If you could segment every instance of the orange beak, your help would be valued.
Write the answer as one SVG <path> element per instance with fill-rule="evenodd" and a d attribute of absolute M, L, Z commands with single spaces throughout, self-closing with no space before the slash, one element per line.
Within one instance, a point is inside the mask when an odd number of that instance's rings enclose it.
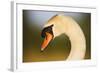
<path fill-rule="evenodd" d="M 46 33 L 46 37 L 45 37 L 41 47 L 41 51 L 43 51 L 47 46 L 49 44 L 53 37 L 53 35 L 47 32 Z"/>

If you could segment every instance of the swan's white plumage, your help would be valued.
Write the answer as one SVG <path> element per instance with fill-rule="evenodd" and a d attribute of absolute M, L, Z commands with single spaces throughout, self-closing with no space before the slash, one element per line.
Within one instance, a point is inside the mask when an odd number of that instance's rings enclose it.
<path fill-rule="evenodd" d="M 72 18 L 68 16 L 60 15 L 56 15 L 54 16 L 49 20 L 48 21 L 44 26 L 45 27 L 49 26 L 53 24 L 54 25 L 53 28 L 54 38 L 62 34 L 62 33 L 66 34 L 69 38 L 71 42 L 71 51 L 67 59 L 68 60 L 76 60 L 83 59 L 85 55 L 86 48 L 86 44 L 85 37 L 82 30 L 77 22 Z"/>

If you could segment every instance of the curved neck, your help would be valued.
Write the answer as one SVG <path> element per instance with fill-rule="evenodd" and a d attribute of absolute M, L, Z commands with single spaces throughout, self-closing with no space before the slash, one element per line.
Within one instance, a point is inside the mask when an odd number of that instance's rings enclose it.
<path fill-rule="evenodd" d="M 48 21 L 47 25 L 45 25 L 45 27 L 49 25 L 54 24 L 53 29 L 53 33 L 55 38 L 56 37 L 62 34 L 63 33 L 65 33 L 69 38 L 71 42 L 71 51 L 69 55 L 67 60 L 76 60 L 83 59 L 85 55 L 86 48 L 86 44 L 85 37 L 83 33 L 83 32 L 80 27 L 77 23 L 78 22 L 74 21 L 75 20 L 70 17 L 61 15 L 57 15 L 55 16 Z"/>
<path fill-rule="evenodd" d="M 66 30 L 65 34 L 68 36 L 71 42 L 71 50 L 69 55 L 67 59 L 68 60 L 77 60 L 84 59 L 85 55 L 86 48 L 86 44 L 85 37 L 82 30 L 81 29 L 78 25 L 79 24 L 73 24 L 75 25 L 71 25 L 70 29 Z"/>

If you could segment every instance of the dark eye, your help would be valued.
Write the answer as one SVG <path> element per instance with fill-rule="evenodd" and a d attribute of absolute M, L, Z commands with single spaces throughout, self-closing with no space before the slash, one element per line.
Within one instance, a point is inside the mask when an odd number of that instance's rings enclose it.
<path fill-rule="evenodd" d="M 41 35 L 44 39 L 46 35 L 46 31 L 47 32 L 53 35 L 53 33 L 52 29 L 53 25 L 46 27 L 42 30 Z"/>
<path fill-rule="evenodd" d="M 46 32 L 44 28 L 41 33 L 41 35 L 44 39 L 46 35 Z"/>

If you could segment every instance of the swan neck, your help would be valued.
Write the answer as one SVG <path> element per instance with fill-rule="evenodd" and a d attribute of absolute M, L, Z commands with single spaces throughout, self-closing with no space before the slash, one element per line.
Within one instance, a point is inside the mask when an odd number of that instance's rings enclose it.
<path fill-rule="evenodd" d="M 65 33 L 69 38 L 71 42 L 71 50 L 67 60 L 75 60 L 84 59 L 85 56 L 86 46 L 85 36 L 84 36 L 83 32 L 79 26 L 74 26 L 74 28 L 67 30 Z M 71 25 L 71 27 L 72 27 L 72 26 Z"/>

